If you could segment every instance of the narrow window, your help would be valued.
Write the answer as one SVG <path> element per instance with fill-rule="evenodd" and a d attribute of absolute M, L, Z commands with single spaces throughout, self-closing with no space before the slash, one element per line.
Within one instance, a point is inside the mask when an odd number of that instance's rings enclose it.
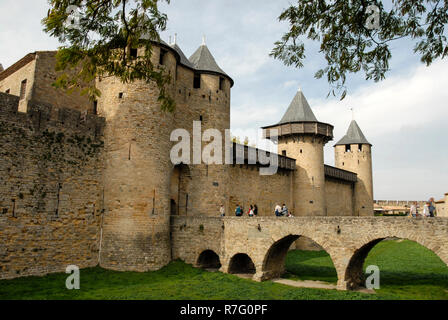
<path fill-rule="evenodd" d="M 362 144 L 358 144 L 358 150 L 361 151 L 362 151 Z"/>
<path fill-rule="evenodd" d="M 131 48 L 130 50 L 130 54 L 131 58 L 136 59 L 138 55 L 138 51 L 137 48 Z"/>
<path fill-rule="evenodd" d="M 165 55 L 166 57 L 167 51 L 163 49 L 162 49 L 160 50 L 159 63 L 160 65 L 164 65 Z"/>
<path fill-rule="evenodd" d="M 287 152 L 286 150 L 285 150 L 282 151 L 282 156 L 285 156 L 286 158 Z"/>
<path fill-rule="evenodd" d="M 98 110 L 97 107 L 98 103 L 99 102 L 95 101 L 93 103 L 93 114 L 96 115 L 98 114 Z"/>
<path fill-rule="evenodd" d="M 219 90 L 224 90 L 225 79 L 222 77 L 220 77 L 219 82 Z"/>
<path fill-rule="evenodd" d="M 199 73 L 195 73 L 194 77 L 194 81 L 193 86 L 195 89 L 199 89 L 201 86 L 201 75 Z"/>
<path fill-rule="evenodd" d="M 123 97 L 123 92 L 120 92 L 118 97 L 120 98 L 118 99 L 122 99 Z"/>
<path fill-rule="evenodd" d="M 350 152 L 351 150 L 351 146 L 349 145 L 345 145 L 345 150 L 346 152 Z"/>
<path fill-rule="evenodd" d="M 4 92 L 8 94 L 10 93 L 10 89 L 8 89 Z"/>
<path fill-rule="evenodd" d="M 200 117 L 199 116 L 201 123 L 203 120 L 203 116 L 201 114 Z"/>
<path fill-rule="evenodd" d="M 20 97 L 21 100 L 25 98 L 26 88 L 27 84 L 27 80 L 26 79 L 21 82 Z"/>

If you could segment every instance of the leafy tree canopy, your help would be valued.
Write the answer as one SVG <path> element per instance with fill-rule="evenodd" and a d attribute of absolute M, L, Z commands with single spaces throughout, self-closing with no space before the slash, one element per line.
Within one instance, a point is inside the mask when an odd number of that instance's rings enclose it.
<path fill-rule="evenodd" d="M 331 88 L 329 94 L 335 95 L 335 90 L 344 99 L 347 92 L 345 85 L 346 79 L 348 74 L 362 71 L 365 75 L 366 80 L 373 80 L 377 82 L 384 79 L 390 68 L 389 63 L 392 56 L 389 45 L 392 41 L 402 38 L 408 38 L 415 42 L 414 52 L 420 55 L 423 63 L 429 65 L 438 58 L 442 59 L 448 55 L 447 35 L 448 13 L 448 0 L 393 0 L 387 1 L 387 10 L 380 0 L 300 0 L 280 14 L 279 20 L 289 22 L 289 30 L 276 44 L 270 55 L 282 61 L 286 65 L 302 68 L 305 57 L 304 38 L 320 42 L 320 51 L 326 59 L 326 66 L 316 72 L 315 77 L 319 79 L 326 76 Z"/>
<path fill-rule="evenodd" d="M 170 77 L 164 71 L 153 65 L 151 58 L 153 41 L 160 41 L 159 32 L 166 29 L 167 16 L 159 11 L 159 3 L 164 2 L 169 3 L 169 0 L 49 0 L 50 7 L 47 17 L 43 19 L 44 31 L 56 38 L 64 45 L 58 49 L 56 71 L 78 70 L 74 72 L 63 72 L 53 85 L 69 90 L 80 89 L 83 94 L 88 94 L 92 99 L 101 94 L 94 86 L 94 80 L 98 77 L 102 78 L 112 76 L 119 78 L 124 84 L 138 80 L 157 83 L 160 93 L 158 98 L 163 110 L 173 111 L 175 106 L 174 102 L 167 93 L 165 87 L 170 81 Z M 144 48 L 137 57 L 131 53 L 134 48 Z"/>

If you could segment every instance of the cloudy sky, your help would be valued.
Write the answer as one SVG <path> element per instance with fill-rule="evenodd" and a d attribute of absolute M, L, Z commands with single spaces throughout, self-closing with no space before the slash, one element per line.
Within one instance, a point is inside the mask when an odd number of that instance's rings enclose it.
<path fill-rule="evenodd" d="M 316 80 L 313 75 L 324 63 L 315 43 L 307 43 L 307 58 L 304 69 L 286 67 L 268 56 L 273 44 L 287 29 L 286 25 L 278 22 L 277 17 L 290 1 L 286 0 L 269 1 L 265 0 L 171 0 L 171 4 L 163 7 L 169 18 L 168 29 L 162 36 L 166 41 L 177 32 L 178 44 L 189 57 L 201 43 L 202 35 L 206 36 L 208 46 L 219 64 L 236 82 L 232 92 L 232 130 L 234 134 L 255 139 L 257 128 L 279 122 L 300 85 L 319 121 L 335 125 L 335 141 L 339 140 L 345 133 L 352 118 L 350 107 L 355 108 L 355 117 L 367 138 L 374 145 L 373 156 L 375 199 L 425 200 L 431 196 L 441 198 L 448 188 L 448 60 L 436 62 L 430 67 L 423 66 L 417 57 L 411 53 L 412 44 L 405 40 L 393 43 L 393 58 L 387 80 L 380 83 L 366 82 L 361 75 L 352 76 L 348 82 L 349 94 L 341 103 L 337 98 L 326 98 L 330 86 L 323 80 Z M 46 14 L 48 8 L 46 0 L 0 0 L 0 62 L 6 68 L 29 52 L 54 49 L 58 47 L 58 42 L 43 33 L 40 21 Z M 333 141 L 326 146 L 325 157 L 326 164 L 334 164 Z"/>

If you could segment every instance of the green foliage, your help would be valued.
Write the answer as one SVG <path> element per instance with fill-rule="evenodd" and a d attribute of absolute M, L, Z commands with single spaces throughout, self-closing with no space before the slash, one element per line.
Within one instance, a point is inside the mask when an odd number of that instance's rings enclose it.
<path fill-rule="evenodd" d="M 158 4 L 162 1 L 169 3 L 171 0 L 138 0 L 134 1 L 124 0 L 49 0 L 50 8 L 47 17 L 43 19 L 44 31 L 56 38 L 64 45 L 58 49 L 56 71 L 64 71 L 55 82 L 53 86 L 70 91 L 77 90 L 93 99 L 102 94 L 95 86 L 95 79 L 113 76 L 118 78 L 124 83 L 136 81 L 155 82 L 159 90 L 158 100 L 161 104 L 162 110 L 173 112 L 175 105 L 174 100 L 167 94 L 166 87 L 171 79 L 165 71 L 156 67 L 151 61 L 151 57 L 153 49 L 153 41 L 160 41 L 159 32 L 165 30 L 166 26 L 167 16 L 159 11 Z M 76 27 L 69 23 L 72 17 L 70 10 L 74 4 L 82 11 L 82 16 L 76 22 Z M 139 48 L 139 53 L 136 58 L 131 55 L 131 49 Z"/>
<path fill-rule="evenodd" d="M 390 11 L 386 10 L 381 0 L 366 1 L 362 0 L 347 1 L 343 0 L 301 0 L 289 7 L 280 15 L 279 20 L 289 22 L 289 31 L 282 36 L 281 40 L 276 42 L 271 54 L 275 58 L 280 60 L 287 66 L 303 67 L 305 56 L 305 46 L 303 40 L 306 38 L 320 43 L 320 51 L 325 57 L 327 66 L 317 71 L 315 77 L 319 79 L 326 76 L 328 82 L 332 87 L 329 94 L 341 93 L 341 100 L 345 98 L 347 91 L 345 85 L 347 75 L 351 73 L 364 72 L 366 80 L 373 80 L 377 82 L 384 79 L 390 69 L 389 62 L 392 56 L 389 46 L 390 42 L 402 38 L 409 38 L 415 42 L 414 52 L 421 55 L 421 61 L 429 65 L 438 58 L 445 58 L 448 54 L 448 46 L 445 27 L 448 23 L 448 5 L 446 1 L 434 0 L 417 1 L 413 0 L 392 0 Z M 379 7 L 379 29 L 368 28 L 367 24 L 373 13 L 366 11 L 371 4 Z"/>

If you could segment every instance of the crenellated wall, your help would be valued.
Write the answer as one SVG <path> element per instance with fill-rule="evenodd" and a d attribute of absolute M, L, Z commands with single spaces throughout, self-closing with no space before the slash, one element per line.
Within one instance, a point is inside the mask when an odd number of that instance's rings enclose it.
<path fill-rule="evenodd" d="M 39 275 L 51 272 L 62 272 L 70 263 L 83 267 L 98 265 L 99 228 L 103 206 L 102 199 L 102 168 L 104 119 L 90 115 L 82 119 L 80 112 L 70 109 L 52 107 L 46 104 L 30 101 L 27 113 L 18 112 L 19 97 L 0 93 L 0 278 L 10 278 L 27 275 Z"/>

